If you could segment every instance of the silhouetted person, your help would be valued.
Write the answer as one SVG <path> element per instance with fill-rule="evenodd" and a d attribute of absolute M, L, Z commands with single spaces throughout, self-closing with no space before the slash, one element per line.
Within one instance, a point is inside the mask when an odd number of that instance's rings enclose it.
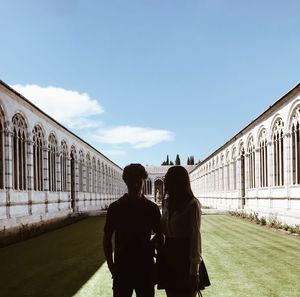
<path fill-rule="evenodd" d="M 159 278 L 158 289 L 165 289 L 168 297 L 195 297 L 201 284 L 199 276 L 200 264 L 202 260 L 201 255 L 201 236 L 200 232 L 201 216 L 201 204 L 194 196 L 190 186 L 189 174 L 183 166 L 174 166 L 169 169 L 165 177 L 165 194 L 168 198 L 163 200 L 163 213 L 161 219 L 162 230 L 166 238 L 164 246 L 159 254 Z"/>
<path fill-rule="evenodd" d="M 144 197 L 142 190 L 144 183 L 148 176 L 144 167 L 139 164 L 130 164 L 124 168 L 122 177 L 128 188 L 128 193 L 110 205 L 107 212 L 103 245 L 107 263 L 113 278 L 113 289 L 114 297 L 131 297 L 134 289 L 138 297 L 154 297 L 154 256 L 153 239 L 151 242 L 151 233 L 155 232 L 157 242 L 161 241 L 162 237 L 160 225 L 160 212 L 157 205 Z M 114 259 L 112 253 L 112 236 L 115 232 L 115 246 Z"/>

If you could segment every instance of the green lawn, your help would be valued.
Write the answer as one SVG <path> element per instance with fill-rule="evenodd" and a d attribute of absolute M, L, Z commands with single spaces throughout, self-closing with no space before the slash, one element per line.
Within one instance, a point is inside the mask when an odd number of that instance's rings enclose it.
<path fill-rule="evenodd" d="M 101 246 L 105 217 L 92 217 L 74 224 L 29 240 L 0 249 L 0 296 L 7 297 L 29 296 L 34 297 L 60 296 L 65 297 L 74 296 L 79 297 L 100 296 L 111 297 L 111 279 L 104 258 L 103 251 Z M 205 297 L 233 296 L 266 297 L 285 297 L 300 296 L 300 239 L 273 231 L 266 228 L 231 217 L 221 215 L 215 216 L 202 216 L 203 256 L 213 285 L 203 292 Z M 164 291 L 158 291 L 156 296 L 165 296 Z"/>

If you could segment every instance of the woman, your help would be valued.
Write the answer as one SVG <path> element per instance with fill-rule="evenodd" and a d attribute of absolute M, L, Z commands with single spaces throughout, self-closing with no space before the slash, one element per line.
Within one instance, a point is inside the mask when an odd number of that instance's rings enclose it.
<path fill-rule="evenodd" d="M 165 196 L 168 195 L 166 200 L 164 196 L 163 207 L 163 213 L 161 219 L 162 231 L 165 235 L 166 239 L 165 244 L 159 254 L 158 263 L 158 289 L 165 289 L 168 297 L 192 297 L 196 296 L 200 285 L 199 272 L 199 267 L 202 260 L 201 255 L 201 236 L 200 232 L 201 214 L 201 204 L 195 197 L 192 192 L 188 173 L 184 167 L 180 166 L 174 166 L 169 169 L 165 177 Z"/>

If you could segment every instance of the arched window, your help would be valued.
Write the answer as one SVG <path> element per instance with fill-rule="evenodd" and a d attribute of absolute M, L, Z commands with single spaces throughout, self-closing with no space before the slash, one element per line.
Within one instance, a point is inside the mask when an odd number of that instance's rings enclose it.
<path fill-rule="evenodd" d="M 4 179 L 5 175 L 4 170 L 4 159 L 5 161 L 4 154 L 4 118 L 0 109 L 0 189 L 4 189 Z"/>
<path fill-rule="evenodd" d="M 221 190 L 224 191 L 224 158 L 222 154 L 221 159 Z"/>
<path fill-rule="evenodd" d="M 110 193 L 109 192 L 108 183 L 109 178 L 108 177 L 108 172 L 107 165 L 105 165 L 105 179 L 106 183 L 105 184 L 106 194 Z"/>
<path fill-rule="evenodd" d="M 79 192 L 83 192 L 83 171 L 84 159 L 84 155 L 82 150 L 80 150 L 79 155 L 78 169 L 79 173 Z"/>
<path fill-rule="evenodd" d="M 39 191 L 43 191 L 43 151 L 44 135 L 42 130 L 40 126 L 36 125 L 33 130 L 33 168 L 34 186 L 34 190 Z"/>
<path fill-rule="evenodd" d="M 253 137 L 251 137 L 248 143 L 248 164 L 248 187 L 251 188 L 255 188 L 255 150 L 253 141 Z"/>
<path fill-rule="evenodd" d="M 300 107 L 297 107 L 293 113 L 292 120 L 291 130 L 292 146 L 292 161 L 293 179 L 293 184 L 300 184 L 300 133 L 299 129 L 300 115 Z"/>
<path fill-rule="evenodd" d="M 26 136 L 26 128 L 25 121 L 20 114 L 15 114 L 12 120 L 13 126 L 13 146 L 12 144 L 13 152 L 13 185 L 14 189 L 19 190 L 26 190 L 26 148 L 25 144 Z"/>
<path fill-rule="evenodd" d="M 96 193 L 96 162 L 95 157 L 93 157 L 92 162 L 92 191 L 90 192 Z"/>
<path fill-rule="evenodd" d="M 231 190 L 230 189 L 230 163 L 229 152 L 227 152 L 226 157 L 226 170 L 227 180 L 226 178 L 227 183 L 226 188 L 227 186 L 227 191 Z"/>
<path fill-rule="evenodd" d="M 90 156 L 88 153 L 86 156 L 86 192 L 91 192 L 90 186 L 91 174 L 91 163 Z"/>
<path fill-rule="evenodd" d="M 260 187 L 267 187 L 268 185 L 268 153 L 267 140 L 266 129 L 263 129 L 260 134 L 259 139 L 259 158 L 260 164 L 259 168 L 260 172 Z"/>
<path fill-rule="evenodd" d="M 274 186 L 282 186 L 284 183 L 284 156 L 283 135 L 283 129 L 284 125 L 282 119 L 277 119 L 274 125 L 272 138 L 273 142 L 273 159 L 274 167 L 273 165 L 274 175 Z"/>
<path fill-rule="evenodd" d="M 57 184 L 56 167 L 56 163 L 57 145 L 57 141 L 55 136 L 52 132 L 49 137 L 48 146 L 49 149 L 48 154 L 48 163 L 49 183 L 49 191 L 56 191 L 57 189 Z"/>
<path fill-rule="evenodd" d="M 68 151 L 66 142 L 63 140 L 61 144 L 61 153 L 60 157 L 61 175 L 61 191 L 66 192 L 67 190 L 67 159 Z"/>
<path fill-rule="evenodd" d="M 106 183 L 105 174 L 105 170 L 104 163 L 102 163 L 102 191 L 101 191 L 103 194 L 107 192 L 106 191 L 105 184 L 106 186 L 105 181 Z"/>
<path fill-rule="evenodd" d="M 237 159 L 236 160 L 237 154 L 237 152 L 235 147 L 234 146 L 232 153 L 232 177 L 233 179 L 232 184 L 233 190 L 236 190 L 237 188 L 237 163 L 236 165 Z"/>
<path fill-rule="evenodd" d="M 101 167 L 100 162 L 98 159 L 97 166 L 97 192 L 100 193 L 101 193 Z"/>

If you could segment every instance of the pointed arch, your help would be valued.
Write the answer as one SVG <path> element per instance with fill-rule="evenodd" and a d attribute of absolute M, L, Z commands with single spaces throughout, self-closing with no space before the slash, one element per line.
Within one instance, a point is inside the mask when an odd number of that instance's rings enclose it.
<path fill-rule="evenodd" d="M 48 171 L 49 179 L 48 177 L 49 183 L 49 191 L 57 191 L 57 177 L 56 158 L 58 150 L 57 138 L 56 138 L 55 134 L 51 132 L 48 139 Z"/>
<path fill-rule="evenodd" d="M 254 137 L 251 135 L 249 135 L 247 142 L 247 150 L 248 168 L 248 186 L 251 190 L 251 188 L 255 188 L 256 184 L 255 165 L 255 154 Z"/>
<path fill-rule="evenodd" d="M 300 184 L 300 104 L 298 104 L 294 109 L 291 114 L 291 116 L 289 122 L 290 131 L 292 143 L 292 183 L 295 184 Z"/>
<path fill-rule="evenodd" d="M 259 157 L 259 186 L 262 187 L 268 187 L 268 147 L 267 142 L 268 144 L 267 137 L 267 132 L 266 128 L 262 127 L 258 135 L 258 139 Z"/>
<path fill-rule="evenodd" d="M 273 168 L 274 172 L 273 171 L 274 182 L 274 186 L 280 186 L 284 185 L 284 150 L 283 139 L 284 123 L 282 119 L 283 118 L 278 117 L 274 122 L 272 129 L 272 133 L 273 153 L 273 164 L 274 164 Z"/>
<path fill-rule="evenodd" d="M 23 116 L 19 112 L 13 116 L 12 120 L 13 130 L 13 142 L 12 146 L 13 152 L 13 188 L 17 190 L 24 190 L 27 188 L 26 179 L 26 142 L 28 133 L 27 132 L 27 125 L 25 120 Z"/>
<path fill-rule="evenodd" d="M 68 149 L 67 142 L 64 140 L 62 140 L 61 145 L 60 163 L 61 169 L 61 191 L 65 192 L 68 190 L 67 187 L 67 163 Z"/>
<path fill-rule="evenodd" d="M 79 153 L 78 171 L 79 175 L 79 192 L 83 192 L 83 175 L 84 159 L 84 154 L 82 150 L 80 150 Z"/>
<path fill-rule="evenodd" d="M 90 186 L 91 176 L 91 162 L 90 155 L 91 154 L 87 153 L 86 158 L 86 191 L 87 193 L 91 192 Z"/>
<path fill-rule="evenodd" d="M 45 142 L 44 135 L 44 131 L 40 124 L 36 124 L 34 127 L 32 132 L 33 136 L 33 181 L 34 185 L 33 189 L 36 191 L 43 191 L 43 179 L 44 171 L 43 173 L 44 168 L 43 163 L 43 147 Z"/>
<path fill-rule="evenodd" d="M 5 185 L 5 174 L 4 167 L 5 169 L 4 161 L 5 163 L 4 151 L 5 153 L 4 146 L 4 131 L 5 125 L 4 127 L 5 121 L 4 112 L 0 101 L 0 189 L 4 189 Z"/>

